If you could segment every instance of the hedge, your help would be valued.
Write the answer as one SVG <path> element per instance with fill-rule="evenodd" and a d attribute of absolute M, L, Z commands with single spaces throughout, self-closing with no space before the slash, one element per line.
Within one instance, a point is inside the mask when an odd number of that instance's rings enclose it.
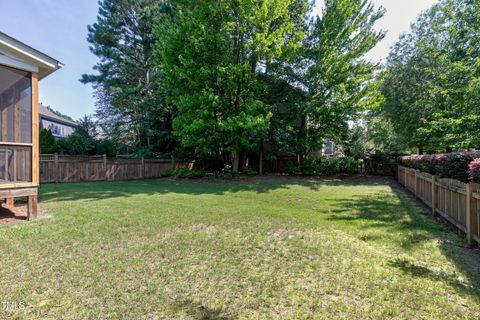
<path fill-rule="evenodd" d="M 480 183 L 480 158 L 477 158 L 469 164 L 470 177 L 469 177 L 471 181 L 476 183 Z"/>
<path fill-rule="evenodd" d="M 450 178 L 459 180 L 467 183 L 471 181 L 480 181 L 480 152 L 456 152 L 458 153 L 441 154 L 404 156 L 399 158 L 399 163 L 404 166 L 415 169 L 445 178 Z"/>

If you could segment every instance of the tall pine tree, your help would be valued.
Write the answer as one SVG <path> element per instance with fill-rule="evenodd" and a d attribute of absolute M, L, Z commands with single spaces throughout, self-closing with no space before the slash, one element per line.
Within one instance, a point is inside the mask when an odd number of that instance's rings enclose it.
<path fill-rule="evenodd" d="M 93 67 L 97 74 L 83 75 L 81 81 L 85 83 L 91 83 L 95 90 L 97 98 L 97 116 L 106 134 L 115 138 L 120 142 L 137 148 L 155 145 L 162 151 L 168 151 L 172 146 L 171 130 L 172 112 L 164 102 L 165 93 L 159 85 L 160 70 L 153 58 L 153 52 L 155 41 L 153 30 L 161 16 L 170 14 L 170 6 L 159 0 L 100 0 L 99 5 L 99 14 L 96 23 L 88 27 L 88 41 L 91 45 L 90 49 L 99 58 L 99 62 Z"/>

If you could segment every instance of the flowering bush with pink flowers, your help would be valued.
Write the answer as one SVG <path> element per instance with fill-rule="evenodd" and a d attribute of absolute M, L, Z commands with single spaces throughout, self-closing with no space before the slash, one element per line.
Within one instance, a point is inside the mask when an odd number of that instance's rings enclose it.
<path fill-rule="evenodd" d="M 470 179 L 471 181 L 476 183 L 480 183 L 480 158 L 475 158 L 469 165 Z"/>
<path fill-rule="evenodd" d="M 400 157 L 399 161 L 402 165 L 445 178 L 450 178 L 459 180 L 465 182 L 471 181 L 471 169 L 469 166 L 474 160 L 480 158 L 480 152 L 459 152 L 455 153 L 426 155 L 416 155 Z"/>

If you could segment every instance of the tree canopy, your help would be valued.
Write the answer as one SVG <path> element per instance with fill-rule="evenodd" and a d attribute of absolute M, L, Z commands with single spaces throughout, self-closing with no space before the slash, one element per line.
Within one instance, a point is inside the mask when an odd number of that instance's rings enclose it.
<path fill-rule="evenodd" d="M 366 61 L 365 56 L 384 36 L 384 32 L 375 31 L 374 25 L 384 14 L 383 9 L 374 7 L 370 0 L 326 0 L 322 14 L 314 18 L 310 16 L 312 5 L 310 0 L 202 0 L 195 1 L 174 0 L 101 0 L 98 21 L 90 26 L 88 40 L 91 44 L 91 51 L 99 57 L 95 75 L 83 75 L 82 82 L 93 84 L 97 97 L 97 117 L 104 132 L 118 143 L 134 148 L 186 154 L 197 159 L 208 158 L 224 159 L 229 158 L 234 169 L 238 169 L 240 153 L 258 153 L 262 159 L 264 146 L 297 156 L 299 161 L 321 148 L 325 139 L 340 139 L 348 136 L 349 124 L 363 114 L 366 109 L 377 107 L 382 100 L 378 90 L 380 65 Z"/>
<path fill-rule="evenodd" d="M 414 24 L 410 33 L 404 35 L 394 47 L 388 60 L 387 71 L 382 90 L 385 97 L 383 112 L 390 120 L 395 128 L 409 143 L 409 147 L 416 147 L 423 151 L 443 151 L 453 149 L 467 149 L 479 146 L 480 128 L 480 94 L 479 87 L 480 65 L 479 50 L 480 2 L 471 0 L 443 0 L 419 17 L 418 21 Z"/>
<path fill-rule="evenodd" d="M 230 1 L 202 0 L 188 6 L 180 6 L 177 17 L 168 27 L 166 33 L 164 24 L 156 31 L 161 39 L 157 48 L 158 56 L 165 74 L 165 88 L 169 94 L 169 100 L 177 109 L 173 130 L 183 147 L 192 149 L 199 156 L 210 156 L 219 157 L 221 153 L 226 151 L 235 154 L 242 150 L 250 150 L 258 148 L 258 135 L 268 128 L 273 106 L 260 96 L 262 84 L 259 80 L 259 74 L 266 74 L 272 61 L 286 61 L 294 49 L 300 46 L 303 36 L 302 28 L 296 28 L 299 19 L 304 19 L 308 9 L 308 0 L 298 0 L 252 1 L 248 0 Z"/>
<path fill-rule="evenodd" d="M 165 94 L 158 81 L 161 76 L 160 66 L 154 61 L 153 54 L 154 47 L 157 41 L 153 34 L 153 30 L 161 16 L 170 14 L 170 5 L 163 1 L 155 0 L 100 0 L 99 5 L 99 14 L 96 22 L 88 27 L 88 40 L 92 52 L 99 57 L 99 62 L 94 66 L 95 74 L 83 75 L 81 81 L 85 83 L 91 83 L 95 90 L 97 98 L 97 110 L 96 115 L 102 127 L 106 134 L 122 143 L 135 147 L 147 147 L 157 144 L 164 150 L 172 149 L 171 127 L 172 111 L 163 99 Z"/>
<path fill-rule="evenodd" d="M 345 138 L 349 129 L 348 124 L 362 111 L 377 105 L 381 99 L 377 89 L 379 83 L 375 75 L 380 69 L 379 65 L 365 60 L 365 56 L 384 36 L 384 32 L 375 31 L 374 25 L 384 14 L 384 10 L 375 8 L 369 0 L 332 0 L 326 2 L 321 16 L 316 18 L 311 26 L 310 32 L 305 42 L 305 52 L 302 63 L 306 67 L 300 70 L 302 82 L 307 91 L 307 99 L 301 106 L 299 113 L 301 119 L 297 134 L 299 145 L 300 153 L 305 156 L 321 147 L 325 138 L 334 139 Z"/>

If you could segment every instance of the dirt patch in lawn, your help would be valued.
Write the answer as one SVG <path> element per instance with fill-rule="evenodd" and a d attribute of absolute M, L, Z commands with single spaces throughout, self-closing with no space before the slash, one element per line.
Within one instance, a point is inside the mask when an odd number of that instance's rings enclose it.
<path fill-rule="evenodd" d="M 15 206 L 11 208 L 6 206 L 5 204 L 0 204 L 0 225 L 7 225 L 17 223 L 23 221 L 27 221 L 27 203 L 20 202 L 15 204 Z M 38 210 L 38 214 L 37 219 L 48 217 L 47 213 L 39 204 Z"/>

